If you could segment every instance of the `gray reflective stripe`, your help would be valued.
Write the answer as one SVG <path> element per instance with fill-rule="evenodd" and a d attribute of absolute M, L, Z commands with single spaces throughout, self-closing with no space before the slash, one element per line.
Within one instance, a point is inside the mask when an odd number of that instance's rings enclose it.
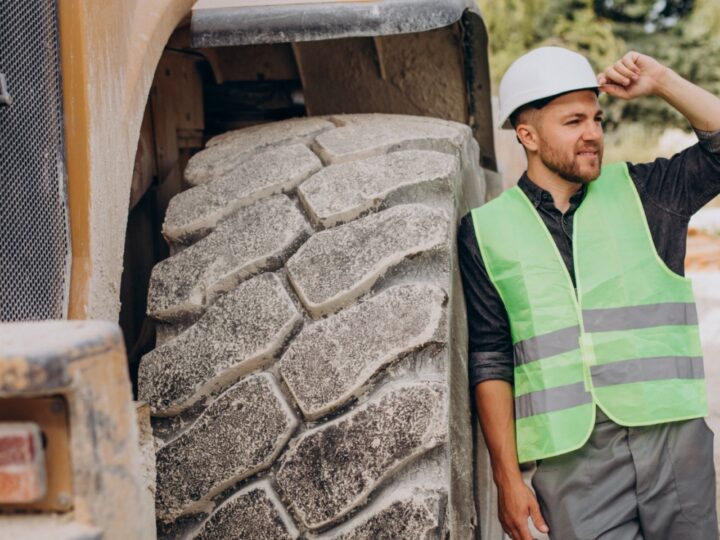
<path fill-rule="evenodd" d="M 694 325 L 698 323 L 696 308 L 694 303 L 659 303 L 647 305 L 604 309 L 593 309 L 583 310 L 584 327 L 586 332 L 601 332 L 634 329 L 670 325 Z"/>
<path fill-rule="evenodd" d="M 584 383 L 580 382 L 525 394 L 515 398 L 515 415 L 516 419 L 522 418 L 569 408 L 593 402 L 591 394 L 584 389 Z"/>
<path fill-rule="evenodd" d="M 573 350 L 579 348 L 580 326 L 573 326 L 530 338 L 516 343 L 514 347 L 515 355 L 515 365 L 520 365 Z"/>
<path fill-rule="evenodd" d="M 599 387 L 621 384 L 669 379 L 704 379 L 703 357 L 657 357 L 655 358 L 648 358 L 627 360 L 592 366 L 591 373 L 593 385 Z"/>

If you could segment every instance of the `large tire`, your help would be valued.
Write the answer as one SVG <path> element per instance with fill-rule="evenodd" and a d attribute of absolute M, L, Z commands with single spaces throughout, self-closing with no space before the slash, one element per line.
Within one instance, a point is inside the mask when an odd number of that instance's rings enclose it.
<path fill-rule="evenodd" d="M 140 398 L 151 404 L 157 448 L 156 508 L 161 537 L 276 539 L 320 534 L 324 538 L 446 538 L 472 538 L 476 524 L 472 490 L 472 444 L 466 368 L 466 333 L 454 245 L 456 218 L 483 199 L 484 183 L 476 146 L 468 126 L 431 118 L 385 115 L 351 115 L 283 121 L 217 136 L 189 162 L 185 175 L 192 187 L 171 200 L 163 230 L 174 255 L 156 265 L 151 280 L 147 312 L 158 321 L 158 346 L 141 360 L 139 376 Z"/>

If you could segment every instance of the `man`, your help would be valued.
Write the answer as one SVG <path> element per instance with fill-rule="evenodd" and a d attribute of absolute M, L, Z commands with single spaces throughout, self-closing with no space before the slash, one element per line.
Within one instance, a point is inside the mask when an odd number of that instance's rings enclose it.
<path fill-rule="evenodd" d="M 523 56 L 509 68 L 500 85 L 500 122 L 505 128 L 513 128 L 528 157 L 528 168 L 516 187 L 464 217 L 458 232 L 459 255 L 468 312 L 470 351 L 470 378 L 498 492 L 500 522 L 514 540 L 531 540 L 529 521 L 553 539 L 655 540 L 718 539 L 712 437 L 703 418 L 707 410 L 696 310 L 689 281 L 682 277 L 689 217 L 720 192 L 720 100 L 649 57 L 632 51 L 596 77 L 585 57 L 558 47 L 542 47 Z M 643 164 L 614 164 L 601 167 L 603 154 L 602 114 L 597 97 L 599 90 L 621 99 L 659 96 L 687 118 L 701 142 L 669 159 Z M 522 481 L 519 463 L 538 462 L 532 482 L 538 499 Z"/>

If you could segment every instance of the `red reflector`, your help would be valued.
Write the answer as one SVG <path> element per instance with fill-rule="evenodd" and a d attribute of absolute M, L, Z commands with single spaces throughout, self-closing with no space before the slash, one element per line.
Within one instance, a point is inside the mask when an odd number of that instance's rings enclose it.
<path fill-rule="evenodd" d="M 39 500 L 44 496 L 46 489 L 46 476 L 40 427 L 36 424 L 28 422 L 6 422 L 0 424 L 0 504 L 7 503 L 25 503 Z"/>

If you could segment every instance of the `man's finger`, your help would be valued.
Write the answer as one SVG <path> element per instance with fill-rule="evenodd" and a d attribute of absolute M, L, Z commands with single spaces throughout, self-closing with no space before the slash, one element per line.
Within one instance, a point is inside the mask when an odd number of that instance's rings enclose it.
<path fill-rule="evenodd" d="M 626 77 L 622 75 L 612 66 L 605 70 L 605 74 L 609 80 L 615 83 L 625 86 L 629 85 L 631 82 L 630 78 Z"/>
<path fill-rule="evenodd" d="M 634 51 L 629 51 L 623 56 L 623 60 L 627 60 L 631 65 L 636 66 L 639 70 L 638 62 L 640 55 L 638 52 Z"/>
<path fill-rule="evenodd" d="M 516 527 L 512 529 L 506 534 L 513 540 L 536 540 L 531 536 L 523 536 L 523 532 L 521 531 L 519 527 Z M 529 531 L 528 534 L 530 534 Z"/>
<path fill-rule="evenodd" d="M 527 520 L 523 523 L 518 523 L 516 530 L 516 535 L 512 536 L 514 540 L 535 540 L 531 533 L 530 534 L 530 529 Z"/>
<path fill-rule="evenodd" d="M 532 500 L 530 508 L 530 514 L 534 525 L 539 531 L 543 533 L 548 533 L 549 529 L 542 515 L 538 504 L 536 500 Z"/>
<path fill-rule="evenodd" d="M 600 85 L 600 91 L 604 92 L 611 96 L 620 98 L 627 99 L 628 92 L 623 86 L 616 84 L 610 83 Z"/>
<path fill-rule="evenodd" d="M 523 516 L 506 516 L 509 518 L 503 527 L 505 533 L 514 540 L 535 540 L 530 533 L 528 523 L 528 515 Z"/>
<path fill-rule="evenodd" d="M 528 519 L 529 519 L 529 515 L 525 515 L 524 517 L 520 516 L 517 517 L 513 516 L 509 528 L 505 532 L 514 540 L 535 540 L 530 531 Z"/>
<path fill-rule="evenodd" d="M 635 63 L 633 58 L 627 55 L 625 55 L 620 61 L 622 64 L 630 70 L 637 74 L 639 74 L 641 70 L 640 70 L 639 66 Z"/>
<path fill-rule="evenodd" d="M 635 80 L 638 78 L 638 74 L 620 61 L 613 66 L 617 72 L 631 80 Z"/>

